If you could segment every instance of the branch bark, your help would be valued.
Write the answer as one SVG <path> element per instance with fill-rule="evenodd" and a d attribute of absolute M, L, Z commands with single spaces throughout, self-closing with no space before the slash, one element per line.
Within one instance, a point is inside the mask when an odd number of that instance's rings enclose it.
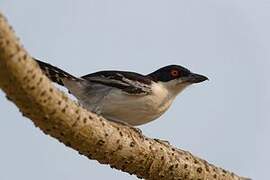
<path fill-rule="evenodd" d="M 112 167 L 129 173 L 137 175 L 137 177 L 151 180 L 164 179 L 164 180 L 205 179 L 234 180 L 245 179 L 230 172 L 217 167 L 197 157 L 186 151 L 181 150 L 164 143 L 151 139 L 139 134 L 131 128 L 105 120 L 104 118 L 87 111 L 68 98 L 64 93 L 56 89 L 51 83 L 48 78 L 43 75 L 37 64 L 26 51 L 19 42 L 4 16 L 0 12 L 0 87 L 6 94 L 9 100 L 15 103 L 24 116 L 28 117 L 33 123 L 45 133 L 57 139 L 66 145 L 76 150 L 90 159 L 94 159 L 103 164 L 108 164 Z"/>

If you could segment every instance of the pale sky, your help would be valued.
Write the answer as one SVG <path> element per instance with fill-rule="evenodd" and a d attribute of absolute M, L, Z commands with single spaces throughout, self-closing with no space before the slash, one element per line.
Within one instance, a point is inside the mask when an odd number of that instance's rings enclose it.
<path fill-rule="evenodd" d="M 270 156 L 270 113 L 269 109 L 270 95 L 269 69 L 270 65 L 270 0 L 203 0 L 139 0 L 135 1 L 125 0 L 49 0 L 45 1 L 27 0 L 22 1 L 14 0 L 0 0 L 0 11 L 5 14 L 28 51 L 34 56 L 42 60 L 58 66 L 75 75 L 84 75 L 98 70 L 109 69 L 128 70 L 144 73 L 148 73 L 162 66 L 173 64 L 183 65 L 191 70 L 208 76 L 210 81 L 195 85 L 185 90 L 176 100 L 170 109 L 159 119 L 141 127 L 143 132 L 149 137 L 165 139 L 175 146 L 189 151 L 217 165 L 241 175 L 250 177 L 256 180 L 268 180 Z M 0 90 L 0 110 L 1 114 L 0 139 L 0 180 L 32 179 L 47 180 L 101 179 L 132 180 L 137 177 L 112 169 L 108 166 L 99 164 L 93 160 L 89 160 L 50 137 L 45 135 L 33 125 L 31 121 L 21 116 L 17 108 L 4 97 L 4 93 Z"/>

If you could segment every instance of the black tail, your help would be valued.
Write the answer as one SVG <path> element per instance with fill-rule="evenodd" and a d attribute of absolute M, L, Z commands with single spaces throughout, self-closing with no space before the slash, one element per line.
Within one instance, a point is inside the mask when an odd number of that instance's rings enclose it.
<path fill-rule="evenodd" d="M 79 79 L 68 73 L 62 70 L 61 69 L 44 62 L 41 61 L 37 59 L 33 58 L 35 60 L 36 60 L 42 70 L 47 77 L 52 81 L 60 85 L 64 86 L 63 79 L 78 80 L 80 80 Z"/>

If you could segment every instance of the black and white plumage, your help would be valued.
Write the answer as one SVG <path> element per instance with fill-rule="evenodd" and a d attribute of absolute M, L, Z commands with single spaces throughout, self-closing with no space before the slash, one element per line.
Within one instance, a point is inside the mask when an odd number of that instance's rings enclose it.
<path fill-rule="evenodd" d="M 109 120 L 123 122 L 134 126 L 147 123 L 161 116 L 170 106 L 177 95 L 188 86 L 194 83 L 198 83 L 207 80 L 207 77 L 193 73 L 184 67 L 176 65 L 172 65 L 161 68 L 154 72 L 147 75 L 142 75 L 134 72 L 122 71 L 101 71 L 86 75 L 78 78 L 56 67 L 41 61 L 36 60 L 47 77 L 58 84 L 66 87 L 78 100 L 84 107 L 90 111 L 100 114 Z"/>
<path fill-rule="evenodd" d="M 87 75 L 81 77 L 87 80 L 93 82 L 99 83 L 108 86 L 117 88 L 127 93 L 135 95 L 144 95 L 149 94 L 151 93 L 151 89 L 149 85 L 151 84 L 151 80 L 148 78 L 137 73 L 132 72 L 120 71 L 101 71 Z"/>

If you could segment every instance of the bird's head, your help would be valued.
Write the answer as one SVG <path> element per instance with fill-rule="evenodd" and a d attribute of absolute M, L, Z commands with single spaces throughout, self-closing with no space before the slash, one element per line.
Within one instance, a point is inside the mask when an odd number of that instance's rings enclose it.
<path fill-rule="evenodd" d="M 192 72 L 186 68 L 178 65 L 170 65 L 161 68 L 150 74 L 148 76 L 154 81 L 161 84 L 165 87 L 170 91 L 176 95 L 188 86 L 192 84 L 203 82 L 204 81 L 209 79 L 205 76 L 198 74 Z"/>

